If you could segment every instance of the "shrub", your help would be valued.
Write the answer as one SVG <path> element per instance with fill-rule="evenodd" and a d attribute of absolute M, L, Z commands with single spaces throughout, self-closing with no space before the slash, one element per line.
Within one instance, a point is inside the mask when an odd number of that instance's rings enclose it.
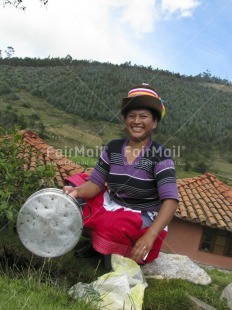
<path fill-rule="evenodd" d="M 0 95 L 7 94 L 11 93 L 11 89 L 6 83 L 2 82 L 0 82 Z"/>
<path fill-rule="evenodd" d="M 15 100 L 13 101 L 17 100 L 20 100 L 20 98 L 16 93 L 12 92 L 7 94 L 6 93 L 5 98 L 8 100 Z"/>
<path fill-rule="evenodd" d="M 21 105 L 21 107 L 27 108 L 31 108 L 31 104 L 28 102 L 22 102 Z"/>
<path fill-rule="evenodd" d="M 47 187 L 51 182 L 52 179 L 55 174 L 54 168 L 50 165 L 45 166 L 38 161 L 35 170 L 23 169 L 28 166 L 27 159 L 22 156 L 26 151 L 29 152 L 24 145 L 22 151 L 22 141 L 23 137 L 15 129 L 11 135 L 10 135 L 5 132 L 5 136 L 0 138 L 0 220 L 5 218 L 9 221 L 13 221 L 15 220 L 19 210 L 22 205 L 31 194 L 43 187 Z"/>
<path fill-rule="evenodd" d="M 7 106 L 7 111 L 0 111 L 0 126 L 4 128 L 10 128 L 15 126 L 18 122 L 18 114 L 13 111 L 12 110 L 12 106 Z"/>
<path fill-rule="evenodd" d="M 36 113 L 34 113 L 30 116 L 32 120 L 39 120 L 40 118 L 38 114 Z"/>

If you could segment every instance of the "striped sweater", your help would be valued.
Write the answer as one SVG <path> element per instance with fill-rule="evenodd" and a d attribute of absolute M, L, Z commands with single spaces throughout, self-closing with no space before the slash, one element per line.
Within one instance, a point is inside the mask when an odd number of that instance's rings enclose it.
<path fill-rule="evenodd" d="M 112 200 L 121 205 L 135 210 L 148 211 L 160 211 L 162 200 L 167 199 L 174 199 L 178 200 L 178 192 L 176 182 L 174 162 L 169 155 L 167 155 L 166 149 L 154 141 L 150 141 L 147 145 L 138 155 L 135 161 L 130 164 L 127 163 L 126 154 L 125 154 L 128 141 L 127 139 L 122 139 L 118 140 L 112 140 L 103 150 L 98 162 L 93 171 L 88 179 L 101 187 L 107 182 Z"/>

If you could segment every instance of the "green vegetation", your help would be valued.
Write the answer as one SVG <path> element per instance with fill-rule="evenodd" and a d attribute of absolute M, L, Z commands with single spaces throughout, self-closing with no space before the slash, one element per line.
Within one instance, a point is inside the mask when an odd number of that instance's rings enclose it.
<path fill-rule="evenodd" d="M 113 138 L 123 137 L 124 133 L 119 111 L 121 98 L 126 96 L 129 87 L 139 82 L 147 82 L 153 84 L 165 102 L 167 114 L 159 126 L 155 139 L 172 150 L 176 147 L 181 147 L 180 159 L 182 170 L 189 172 L 194 171 L 200 174 L 206 171 L 214 172 L 214 159 L 219 157 L 222 162 L 231 164 L 232 134 L 231 118 L 232 86 L 228 81 L 213 77 L 207 72 L 194 77 L 190 76 L 183 76 L 166 71 L 144 67 L 132 66 L 128 63 L 118 65 L 80 60 L 74 60 L 70 57 L 45 59 L 15 58 L 0 59 L 0 126 L 5 128 L 17 124 L 23 129 L 29 128 L 35 131 L 50 144 L 56 147 L 68 150 L 76 147 L 100 147 Z M 86 157 L 86 153 L 77 155 Z"/>
<path fill-rule="evenodd" d="M 97 309 L 96 307 L 79 300 L 68 300 L 67 293 L 68 288 L 61 284 L 57 287 L 56 283 L 50 283 L 47 277 L 42 283 L 40 278 L 35 278 L 38 276 L 36 272 L 32 272 L 24 276 L 19 277 L 21 278 L 12 278 L 5 275 L 0 276 L 0 283 L 1 287 L 0 298 L 0 305 L 1 309 L 11 310 L 12 309 L 28 309 L 33 310 L 37 309 L 46 310 L 65 309 L 86 310 Z M 208 287 L 204 287 L 176 279 L 177 280 L 149 280 L 149 285 L 145 292 L 144 306 L 143 309 L 177 310 L 181 309 L 186 310 L 190 309 L 190 303 L 188 299 L 188 295 L 193 295 L 219 310 L 226 310 L 228 308 L 225 302 L 219 299 L 221 291 L 216 288 L 222 283 L 216 280 Z M 225 274 L 221 273 L 221 279 Z M 232 277 L 230 277 L 230 281 L 232 281 Z"/>
<path fill-rule="evenodd" d="M 4 132 L 4 134 L 0 140 L 0 180 L 1 178 L 0 187 L 0 220 L 5 219 L 8 221 L 14 221 L 21 206 L 30 195 L 42 187 L 48 187 L 49 181 L 55 176 L 55 172 L 52 166 L 45 166 L 41 163 L 37 162 L 37 165 L 32 171 L 28 165 L 28 158 L 24 155 L 30 152 L 27 146 L 22 146 L 22 135 L 18 134 L 17 131 L 13 132 Z"/>
<path fill-rule="evenodd" d="M 0 219 L 0 232 L 1 236 L 0 243 L 0 283 L 1 287 L 0 294 L 0 309 L 43 309 L 47 310 L 54 309 L 66 309 L 97 310 L 96 306 L 93 308 L 89 302 L 87 305 L 85 300 L 81 301 L 79 300 L 73 301 L 68 298 L 67 293 L 68 289 L 77 282 L 92 282 L 100 275 L 106 272 L 100 259 L 95 257 L 87 259 L 79 259 L 78 261 L 74 255 L 73 251 L 61 257 L 50 259 L 43 259 L 32 254 L 23 246 L 13 228 L 14 224 L 13 222 L 6 226 L 2 227 L 2 222 Z"/>
<path fill-rule="evenodd" d="M 217 271 L 208 271 L 208 274 L 212 277 L 212 281 L 211 285 L 203 286 L 191 283 L 190 282 L 178 279 L 162 280 L 149 280 L 148 282 L 149 286 L 146 290 L 145 299 L 146 309 L 149 309 L 149 305 L 153 309 L 158 309 L 162 310 L 167 309 L 174 309 L 178 310 L 181 309 L 186 310 L 190 309 L 190 304 L 188 296 L 193 296 L 218 309 L 228 309 L 228 308 L 225 302 L 220 300 L 220 296 L 223 289 L 231 282 L 232 278 L 232 274 L 227 275 L 223 272 Z M 158 307 L 153 308 L 155 304 Z M 216 272 L 217 276 L 214 276 Z"/>
<path fill-rule="evenodd" d="M 1 300 L 0 305 L 1 309 L 9 310 L 16 309 L 39 309 L 43 310 L 47 309 L 51 310 L 60 309 L 78 309 L 85 310 L 92 309 L 84 303 L 78 303 L 68 300 L 66 292 L 64 288 L 58 288 L 54 285 L 52 286 L 47 283 L 42 283 L 36 279 L 36 273 L 32 273 L 27 277 L 18 279 L 14 277 L 14 278 L 7 277 L 6 275 L 0 276 L 0 283 L 1 287 L 0 298 Z"/>
<path fill-rule="evenodd" d="M 52 259 L 44 259 L 34 256 L 25 249 L 20 242 L 17 236 L 10 228 L 1 231 L 0 250 L 1 267 L 0 270 L 0 309 L 42 309 L 47 310 L 54 309 L 74 309 L 89 310 L 93 309 L 97 310 L 96 305 L 94 308 L 80 300 L 70 300 L 67 295 L 68 289 L 78 282 L 90 283 L 95 280 L 104 273 L 108 272 L 104 267 L 101 257 L 95 257 L 86 259 L 76 258 L 73 251 L 61 257 Z M 220 310 L 224 310 L 228 309 L 226 302 L 220 300 L 220 296 L 223 290 L 228 284 L 232 282 L 232 274 L 213 269 L 207 271 L 212 279 L 212 284 L 204 286 L 195 284 L 184 280 L 178 279 L 161 280 L 155 279 L 147 279 L 148 285 L 145 292 L 143 309 L 177 310 L 181 309 L 185 310 L 189 310 L 189 301 L 188 296 L 191 295 Z"/>

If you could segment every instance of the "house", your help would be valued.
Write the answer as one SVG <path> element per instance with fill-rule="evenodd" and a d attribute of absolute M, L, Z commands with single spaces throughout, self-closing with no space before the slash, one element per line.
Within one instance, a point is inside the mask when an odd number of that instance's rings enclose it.
<path fill-rule="evenodd" d="M 169 226 L 169 232 L 163 244 L 162 250 L 171 253 L 186 255 L 193 260 L 203 264 L 211 265 L 219 268 L 232 269 L 232 188 L 222 182 L 210 173 L 196 177 L 177 180 L 180 200 L 178 208 L 172 221 Z M 38 159 L 42 164 L 52 163 L 56 172 L 54 179 L 54 183 L 56 187 L 62 187 L 65 178 L 74 174 L 83 172 L 90 173 L 92 169 L 86 169 L 75 163 L 64 156 L 58 151 L 49 145 L 33 132 L 29 131 L 21 131 L 23 138 L 23 145 L 26 146 L 24 156 L 28 157 L 28 167 L 25 169 L 34 169 Z"/>
<path fill-rule="evenodd" d="M 163 244 L 162 250 L 171 253 L 186 255 L 193 260 L 200 263 L 232 270 L 232 188 L 220 181 L 213 175 L 208 172 L 203 175 L 191 178 L 181 179 L 177 179 L 180 201 L 175 216 L 169 226 L 169 232 Z"/>
<path fill-rule="evenodd" d="M 35 133 L 29 130 L 27 131 L 22 130 L 20 133 L 23 137 L 21 145 L 21 153 L 27 160 L 25 161 L 29 164 L 23 169 L 34 170 L 38 162 L 43 165 L 52 164 L 55 171 L 55 176 L 53 180 L 54 186 L 60 188 L 63 186 L 64 180 L 67 177 L 75 174 L 84 172 L 88 174 L 90 173 L 91 169 L 85 168 L 75 163 L 71 160 L 64 156 L 61 152 L 57 150 L 53 147 L 49 145 Z"/>

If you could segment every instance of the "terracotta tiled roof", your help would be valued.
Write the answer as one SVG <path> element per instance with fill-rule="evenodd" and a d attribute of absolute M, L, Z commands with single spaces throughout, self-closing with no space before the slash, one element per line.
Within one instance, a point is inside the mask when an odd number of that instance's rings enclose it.
<path fill-rule="evenodd" d="M 205 173 L 205 174 L 197 177 L 182 179 L 177 179 L 180 200 L 176 215 L 178 217 L 185 220 L 220 229 L 232 231 L 232 188 L 216 178 L 213 174 Z"/>
<path fill-rule="evenodd" d="M 197 177 L 181 179 L 177 180 L 180 201 L 175 216 L 184 220 L 215 228 L 232 231 L 232 188 L 220 181 L 212 174 L 207 173 Z M 42 140 L 38 135 L 31 131 L 21 131 L 23 138 L 22 152 L 27 159 L 28 165 L 25 169 L 34 169 L 36 166 L 38 158 L 42 164 L 53 164 L 56 172 L 54 180 L 55 185 L 59 187 L 63 186 L 64 177 L 65 178 L 74 174 L 84 172 L 90 174 L 92 169 L 85 169 L 68 159 L 59 152 Z"/>
<path fill-rule="evenodd" d="M 84 172 L 85 169 L 64 156 L 57 150 L 50 146 L 35 133 L 31 131 L 21 131 L 20 133 L 23 137 L 23 143 L 20 145 L 21 149 L 21 154 L 26 158 L 27 166 L 24 167 L 24 169 L 33 170 L 36 166 L 38 161 L 43 165 L 52 164 L 55 170 L 55 174 L 54 183 L 56 187 L 62 187 L 64 179 L 69 176 L 78 173 Z"/>

